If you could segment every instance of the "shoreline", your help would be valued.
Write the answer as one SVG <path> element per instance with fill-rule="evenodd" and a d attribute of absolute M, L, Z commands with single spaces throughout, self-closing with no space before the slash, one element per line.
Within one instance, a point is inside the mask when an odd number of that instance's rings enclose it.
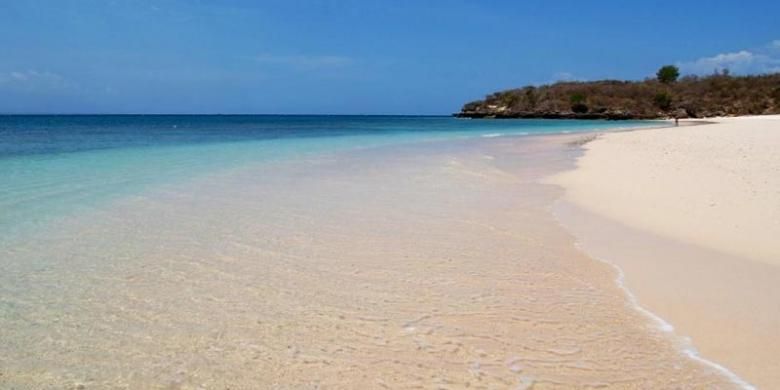
<path fill-rule="evenodd" d="M 726 195 L 734 196 L 747 193 L 743 184 L 727 180 L 696 185 L 698 178 L 686 171 L 691 166 L 707 170 L 707 154 L 697 154 L 704 145 L 738 149 L 749 141 L 724 144 L 736 137 L 750 138 L 753 145 L 776 142 L 778 136 L 758 129 L 760 142 L 750 137 L 751 125 L 780 129 L 778 117 L 720 118 L 693 128 L 686 126 L 649 132 L 606 132 L 593 142 L 582 146 L 576 169 L 550 177 L 548 181 L 565 189 L 566 193 L 557 203 L 553 211 L 561 224 L 576 236 L 579 247 L 591 257 L 615 266 L 626 278 L 624 285 L 628 296 L 635 296 L 641 304 L 637 308 L 674 325 L 676 338 L 692 337 L 691 348 L 682 348 L 693 358 L 708 362 L 733 374 L 732 381 L 744 388 L 776 386 L 780 379 L 771 370 L 771 357 L 780 344 L 771 330 L 780 318 L 773 297 L 780 296 L 780 290 L 773 287 L 780 278 L 780 274 L 771 259 L 772 246 L 759 249 L 682 235 L 673 230 L 663 231 L 663 225 L 650 225 L 644 219 L 685 224 L 687 217 L 705 224 L 720 213 L 690 215 L 665 211 L 664 194 L 671 192 L 685 200 L 705 196 L 696 188 L 717 189 L 719 184 L 738 188 L 731 193 L 709 192 L 712 204 L 728 204 Z M 759 226 L 742 228 L 753 232 L 772 228 L 773 219 L 754 216 L 743 221 Z M 664 140 L 669 138 L 690 148 L 678 155 L 658 145 L 656 139 Z M 668 184 L 669 177 L 687 176 L 692 186 Z M 759 149 L 753 157 L 770 166 L 777 163 Z M 754 192 L 771 192 L 775 183 L 768 177 Z M 770 216 L 774 211 L 770 196 L 753 208 L 763 207 Z M 735 164 L 737 168 L 725 164 L 716 168 L 742 169 L 739 173 L 750 174 L 753 167 Z M 621 187 L 638 185 L 641 192 L 621 193 Z M 737 203 L 738 208 L 719 212 L 729 216 L 744 209 L 744 203 Z M 673 159 L 691 154 L 701 159 L 679 161 Z M 731 162 L 727 153 L 710 155 Z M 658 163 L 671 154 L 674 164 Z M 728 234 L 745 234 L 743 230 L 735 229 Z M 697 206 L 689 200 L 686 205 L 695 210 Z M 615 202 L 625 207 L 609 209 Z M 704 171 L 698 177 L 708 177 Z M 631 209 L 645 212 L 630 213 Z"/>
<path fill-rule="evenodd" d="M 722 365 L 715 361 L 703 357 L 700 352 L 695 347 L 692 340 L 686 336 L 678 334 L 673 324 L 672 324 L 665 319 L 642 305 L 637 297 L 626 284 L 625 280 L 626 276 L 624 270 L 617 264 L 596 255 L 585 249 L 579 241 L 575 241 L 574 245 L 577 249 L 590 258 L 608 265 L 614 269 L 617 275 L 615 279 L 615 283 L 624 293 L 628 302 L 632 309 L 644 315 L 648 320 L 656 325 L 659 330 L 667 334 L 668 337 L 678 345 L 679 353 L 686 356 L 692 360 L 708 366 L 718 371 L 734 384 L 745 390 L 753 390 L 757 388 L 746 381 L 730 369 Z M 561 226 L 567 229 L 571 229 L 560 218 L 559 214 L 553 213 Z"/>
<path fill-rule="evenodd" d="M 672 341 L 626 304 L 626 295 L 614 282 L 615 270 L 576 249 L 573 236 L 557 223 L 548 209 L 563 191 L 539 180 L 573 166 L 575 149 L 565 143 L 586 135 L 569 133 L 555 136 L 479 138 L 351 151 L 224 172 L 127 199 L 42 229 L 38 235 L 13 244 L 13 262 L 1 263 L 0 287 L 11 302 L 11 315 L 0 317 L 0 367 L 0 387 L 45 387 L 60 384 L 91 387 L 156 387 L 172 384 L 183 387 L 319 386 L 340 388 L 401 387 L 518 387 L 563 388 L 615 386 L 620 388 L 729 387 L 730 381 L 714 369 L 680 354 Z"/>
<path fill-rule="evenodd" d="M 616 276 L 614 282 L 624 293 L 631 308 L 645 316 L 648 320 L 656 325 L 659 330 L 667 334 L 669 338 L 679 345 L 679 353 L 695 361 L 710 367 L 719 372 L 735 385 L 745 390 L 753 390 L 757 389 L 734 372 L 717 362 L 703 357 L 693 344 L 692 340 L 685 336 L 677 334 L 674 326 L 665 319 L 642 305 L 637 297 L 626 284 L 624 270 L 617 264 L 596 255 L 584 248 L 580 240 L 575 238 L 574 244 L 577 249 L 593 260 L 606 264 L 615 270 Z M 682 122 L 677 126 L 673 125 L 653 127 L 638 127 L 621 129 L 595 130 L 587 134 L 581 134 L 579 138 L 569 141 L 567 145 L 578 148 L 584 155 L 586 144 L 598 140 L 602 135 L 621 132 L 650 131 L 671 127 L 679 127 L 698 126 L 716 124 L 717 122 L 693 119 Z M 558 224 L 571 232 L 571 227 L 566 225 L 564 219 L 556 209 L 564 198 L 559 198 L 551 211 Z M 571 135 L 572 134 L 555 134 L 548 137 Z M 659 121 L 670 122 L 670 120 L 659 119 Z M 557 184 L 561 188 L 565 189 L 563 185 Z M 583 157 L 579 156 L 577 160 Z"/>

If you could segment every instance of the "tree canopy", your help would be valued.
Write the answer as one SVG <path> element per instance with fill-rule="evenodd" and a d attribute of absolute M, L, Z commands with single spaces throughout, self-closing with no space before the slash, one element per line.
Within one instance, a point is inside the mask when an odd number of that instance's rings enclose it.
<path fill-rule="evenodd" d="M 676 82 L 680 75 L 679 68 L 673 65 L 665 65 L 659 69 L 656 75 L 658 80 L 659 81 L 665 84 L 670 84 Z"/>

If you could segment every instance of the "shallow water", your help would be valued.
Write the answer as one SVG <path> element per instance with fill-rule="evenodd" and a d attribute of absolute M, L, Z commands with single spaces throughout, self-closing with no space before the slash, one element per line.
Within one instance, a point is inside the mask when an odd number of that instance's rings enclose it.
<path fill-rule="evenodd" d="M 533 134 L 578 131 L 625 126 L 649 126 L 654 122 L 630 122 L 523 120 L 494 121 L 484 120 L 460 120 L 448 117 L 314 116 L 226 116 L 119 115 L 115 116 L 0 116 L 0 235 L 5 236 L 35 229 L 53 217 L 85 212 L 105 201 L 141 193 L 158 185 L 185 181 L 201 175 L 245 165 L 284 159 L 295 159 L 324 152 L 456 138 L 490 136 L 498 134 Z"/>
<path fill-rule="evenodd" d="M 561 190 L 538 180 L 572 164 L 576 151 L 561 137 L 479 137 L 471 139 L 428 142 L 394 142 L 367 148 L 335 148 L 283 158 L 232 163 L 172 181 L 161 181 L 92 203 L 77 213 L 64 213 L 2 242 L 0 257 L 0 388 L 525 388 L 731 388 L 731 383 L 720 373 L 681 354 L 679 344 L 633 308 L 615 282 L 615 270 L 582 254 L 548 211 Z"/>

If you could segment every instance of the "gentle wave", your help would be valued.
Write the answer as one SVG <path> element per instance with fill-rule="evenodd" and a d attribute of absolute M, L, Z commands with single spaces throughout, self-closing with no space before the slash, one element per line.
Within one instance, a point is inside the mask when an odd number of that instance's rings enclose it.
<path fill-rule="evenodd" d="M 625 273 L 619 266 L 612 262 L 598 256 L 593 255 L 583 248 L 582 242 L 575 238 L 574 244 L 577 249 L 591 258 L 612 267 L 617 273 L 615 280 L 616 285 L 623 291 L 631 307 L 651 321 L 655 328 L 674 340 L 680 348 L 680 353 L 692 360 L 696 361 L 716 370 L 723 375 L 730 381 L 741 388 L 747 390 L 756 390 L 756 387 L 752 385 L 727 368 L 715 362 L 702 357 L 694 346 L 690 337 L 682 336 L 676 333 L 673 325 L 658 315 L 645 308 L 640 304 L 638 299 L 625 284 Z M 571 231 L 568 227 L 561 219 L 559 214 L 555 211 L 557 207 L 553 207 L 552 214 L 559 225 Z"/>

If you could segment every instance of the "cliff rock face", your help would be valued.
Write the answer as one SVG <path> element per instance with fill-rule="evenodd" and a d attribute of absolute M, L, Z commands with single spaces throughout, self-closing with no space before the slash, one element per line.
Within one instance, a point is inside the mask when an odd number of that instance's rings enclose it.
<path fill-rule="evenodd" d="M 676 82 L 665 84 L 655 80 L 633 81 L 619 81 L 611 80 L 587 82 L 564 82 L 536 87 L 532 86 L 493 93 L 482 100 L 467 103 L 455 116 L 473 118 L 539 118 L 562 119 L 646 119 L 725 116 L 775 114 L 780 114 L 780 73 L 767 75 L 751 76 L 731 76 L 727 74 L 717 74 L 705 77 L 687 76 Z"/>

